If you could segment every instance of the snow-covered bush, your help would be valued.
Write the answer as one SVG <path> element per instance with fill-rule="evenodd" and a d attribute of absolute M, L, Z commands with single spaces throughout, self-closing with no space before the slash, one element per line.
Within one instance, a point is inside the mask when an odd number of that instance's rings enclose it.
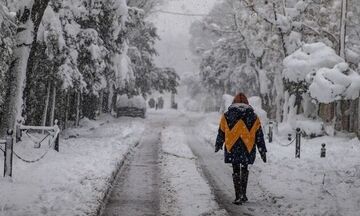
<path fill-rule="evenodd" d="M 311 105 L 312 98 L 307 96 L 309 93 L 309 87 L 312 83 L 313 79 L 310 77 L 315 75 L 318 70 L 328 70 L 333 68 L 337 65 L 344 65 L 344 59 L 336 54 L 335 50 L 321 42 L 316 43 L 304 44 L 292 54 L 285 58 L 283 62 L 284 66 L 283 75 L 285 91 L 283 111 L 284 121 L 290 121 L 293 125 L 295 122 L 295 115 L 300 113 L 301 106 L 303 106 L 303 112 L 309 113 Z M 318 88 L 314 84 L 311 89 Z M 313 118 L 316 113 L 310 114 Z M 312 97 L 314 94 L 310 94 Z"/>
<path fill-rule="evenodd" d="M 330 47 L 321 42 L 317 42 L 319 43 L 305 44 L 299 49 L 292 54 L 285 58 L 283 62 L 284 66 L 283 74 L 283 78 L 291 82 L 298 82 L 305 81 L 305 79 L 308 74 L 318 70 L 321 68 L 333 68 L 335 65 L 345 61 L 341 57 L 337 55 L 335 51 Z"/>
<path fill-rule="evenodd" d="M 331 68 L 321 68 L 316 72 L 309 74 L 309 80 L 311 83 L 309 90 L 310 96 L 316 100 L 321 103 L 330 103 L 337 100 L 348 99 L 353 100 L 359 97 L 360 89 L 360 75 L 351 69 L 349 67 L 347 63 L 340 63 Z"/>
<path fill-rule="evenodd" d="M 310 94 L 311 97 L 322 103 L 330 103 L 336 100 L 349 99 L 353 100 L 359 97 L 360 85 L 360 75 L 351 69 L 348 64 L 344 62 L 344 59 L 337 55 L 334 50 L 323 43 L 319 42 L 320 43 L 305 44 L 291 55 L 284 59 L 284 68 L 283 75 L 286 80 L 295 83 L 306 81 L 309 88 L 305 92 Z"/>
<path fill-rule="evenodd" d="M 293 125 L 293 130 L 296 128 L 300 128 L 303 134 L 304 135 L 310 137 L 315 137 L 324 135 L 325 131 L 324 125 L 323 122 L 319 121 L 315 121 L 310 119 L 304 119 L 300 120 L 297 120 L 294 126 Z"/>

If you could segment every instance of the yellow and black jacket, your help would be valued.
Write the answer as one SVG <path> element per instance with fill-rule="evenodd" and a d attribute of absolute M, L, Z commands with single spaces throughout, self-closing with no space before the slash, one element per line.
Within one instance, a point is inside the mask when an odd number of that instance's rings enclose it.
<path fill-rule="evenodd" d="M 225 112 L 221 119 L 216 142 L 216 148 L 222 147 L 225 143 L 224 155 L 225 153 L 225 163 L 241 164 L 246 165 L 254 163 L 256 155 L 256 150 L 255 146 L 257 146 L 260 154 L 264 154 L 267 152 L 265 144 L 264 137 L 261 126 L 260 120 L 254 112 L 253 108 L 246 104 L 232 104 L 229 108 L 227 112 Z"/>

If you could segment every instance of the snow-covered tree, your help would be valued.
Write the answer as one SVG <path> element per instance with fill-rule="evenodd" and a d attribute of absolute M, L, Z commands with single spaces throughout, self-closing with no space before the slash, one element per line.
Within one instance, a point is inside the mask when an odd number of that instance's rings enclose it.
<path fill-rule="evenodd" d="M 4 111 L 2 115 L 0 131 L 3 136 L 8 128 L 14 128 L 15 122 L 16 120 L 21 118 L 23 101 L 23 92 L 25 85 L 26 77 L 26 73 L 28 65 L 29 57 L 33 56 L 36 47 L 32 45 L 35 40 L 36 42 L 37 32 L 45 10 L 48 4 L 49 0 L 19 1 L 9 1 L 8 4 L 10 11 L 16 11 L 17 23 L 17 29 L 15 37 L 17 43 L 16 44 L 10 69 L 7 73 L 9 78 L 7 83 L 8 87 L 4 105 Z"/>
<path fill-rule="evenodd" d="M 308 91 L 309 85 L 304 79 L 292 80 L 283 69 L 282 61 L 306 44 L 321 42 L 346 60 L 353 69 L 357 70 L 359 56 L 357 52 L 358 34 L 356 25 L 359 11 L 359 7 L 354 1 L 344 0 L 316 1 L 290 0 L 280 1 L 246 0 L 241 1 L 227 0 L 215 5 L 209 16 L 193 24 L 191 30 L 193 37 L 191 47 L 194 53 L 200 55 L 201 67 L 201 75 L 204 86 L 209 90 L 218 94 L 218 98 L 225 92 L 233 94 L 238 91 L 243 91 L 249 95 L 260 95 L 265 109 L 270 113 L 270 117 L 276 117 L 278 121 L 289 114 L 289 110 L 295 110 L 295 114 L 301 112 L 301 105 L 305 96 Z M 247 57 L 246 62 L 241 62 L 235 57 L 247 49 Z M 347 7 L 342 6 L 347 2 Z"/>
<path fill-rule="evenodd" d="M 9 69 L 12 57 L 14 45 L 15 44 L 14 37 L 16 26 L 14 17 L 12 17 L 7 9 L 0 0 L 0 54 L 1 52 L 0 59 L 0 105 L 3 105 L 3 99 L 4 101 L 7 80 L 6 77 L 6 73 Z"/>
<path fill-rule="evenodd" d="M 176 93 L 176 88 L 178 85 L 178 81 L 179 77 L 176 73 L 174 69 L 168 68 L 158 68 L 154 62 L 154 58 L 157 54 L 155 47 L 155 43 L 159 38 L 156 27 L 151 23 L 145 20 L 144 14 L 143 10 L 132 8 L 129 11 L 130 18 L 126 24 L 127 30 L 127 37 L 129 41 L 129 47 L 128 54 L 131 60 L 131 66 L 134 72 L 135 78 L 135 84 L 134 88 L 127 88 L 121 91 L 121 93 L 126 93 L 132 95 L 141 94 L 145 96 L 152 93 L 152 91 L 157 91 L 161 92 L 166 91 Z"/>
<path fill-rule="evenodd" d="M 196 35 L 200 28 L 204 29 L 210 34 L 201 45 L 204 47 L 196 47 L 196 52 L 203 55 L 203 60 L 201 66 L 203 80 L 210 90 L 214 84 L 221 87 L 216 89 L 220 94 L 225 92 L 232 93 L 239 91 L 243 91 L 249 95 L 261 95 L 264 105 L 268 112 L 274 111 L 275 103 L 271 99 L 276 91 L 276 85 L 268 80 L 274 80 L 276 76 L 280 77 L 281 65 L 272 63 L 281 61 L 284 55 L 278 33 L 274 32 L 275 26 L 273 7 L 265 1 L 252 2 L 228 0 L 217 4 L 211 12 L 208 17 L 204 19 L 202 24 L 197 23 L 197 29 L 194 25 L 192 31 L 196 41 L 200 40 L 201 35 Z M 218 64 L 210 59 L 221 59 Z M 209 50 L 206 48 L 209 44 L 213 47 Z"/>

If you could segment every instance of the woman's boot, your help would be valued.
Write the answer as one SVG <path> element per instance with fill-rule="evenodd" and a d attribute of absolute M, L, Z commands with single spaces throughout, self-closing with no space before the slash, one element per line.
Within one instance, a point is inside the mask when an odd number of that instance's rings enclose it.
<path fill-rule="evenodd" d="M 241 202 L 247 202 L 248 200 L 247 196 L 246 195 L 248 180 L 249 171 L 248 171 L 247 167 L 242 167 L 241 172 L 241 191 L 240 198 Z"/>
<path fill-rule="evenodd" d="M 241 188 L 242 190 L 241 183 L 240 174 L 238 173 L 234 173 L 233 176 L 233 181 L 235 192 L 235 201 L 234 199 L 233 204 L 240 205 L 242 204 L 241 199 Z"/>

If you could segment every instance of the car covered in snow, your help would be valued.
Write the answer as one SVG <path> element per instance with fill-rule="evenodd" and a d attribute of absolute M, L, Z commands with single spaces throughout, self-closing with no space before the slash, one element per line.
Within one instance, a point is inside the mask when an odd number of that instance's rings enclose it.
<path fill-rule="evenodd" d="M 116 113 L 117 117 L 125 116 L 145 118 L 146 110 L 146 103 L 145 99 L 141 96 L 137 96 L 129 97 L 126 95 L 118 95 L 117 99 L 116 108 Z"/>

